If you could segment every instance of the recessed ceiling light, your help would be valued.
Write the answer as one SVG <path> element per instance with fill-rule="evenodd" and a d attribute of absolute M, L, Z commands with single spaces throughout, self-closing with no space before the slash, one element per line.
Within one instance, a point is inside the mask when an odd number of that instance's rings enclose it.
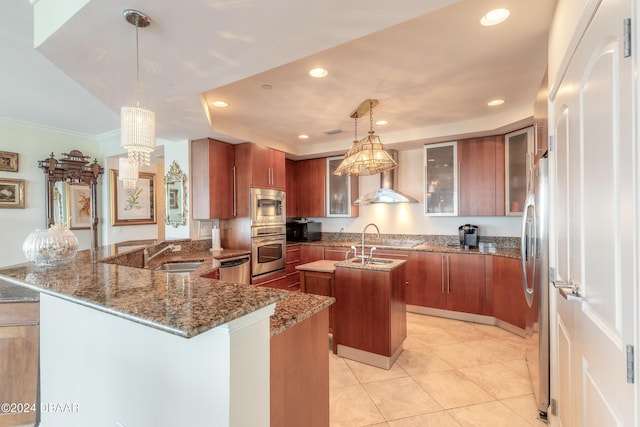
<path fill-rule="evenodd" d="M 223 108 L 228 106 L 229 105 L 227 102 L 219 100 L 215 101 L 214 101 L 211 103 L 213 106 Z"/>
<path fill-rule="evenodd" d="M 495 99 L 490 101 L 486 104 L 489 106 L 498 106 L 504 104 L 505 101 L 501 99 Z"/>
<path fill-rule="evenodd" d="M 327 76 L 328 75 L 328 71 L 326 69 L 319 67 L 317 68 L 313 68 L 313 69 L 309 71 L 309 75 L 316 78 L 322 78 Z"/>
<path fill-rule="evenodd" d="M 493 26 L 505 21 L 508 17 L 510 13 L 509 9 L 499 8 L 501 9 L 496 9 L 489 12 L 482 17 L 480 22 L 484 26 Z"/>
<path fill-rule="evenodd" d="M 387 120 L 381 119 L 383 120 L 379 120 L 375 122 L 377 126 L 378 125 L 383 126 L 389 124 L 389 121 Z"/>
<path fill-rule="evenodd" d="M 309 139 L 309 136 L 305 134 L 301 134 L 297 136 L 299 137 L 297 138 L 304 140 Z"/>

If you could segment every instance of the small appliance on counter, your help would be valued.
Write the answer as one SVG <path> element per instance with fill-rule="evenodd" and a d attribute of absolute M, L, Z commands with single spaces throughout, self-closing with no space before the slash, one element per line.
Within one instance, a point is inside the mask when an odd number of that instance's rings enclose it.
<path fill-rule="evenodd" d="M 466 224 L 459 227 L 459 234 L 460 246 L 463 247 L 467 246 L 470 248 L 478 248 L 479 239 L 478 226 L 469 224 Z"/>
<path fill-rule="evenodd" d="M 317 222 L 300 220 L 295 220 L 291 222 L 287 222 L 286 229 L 287 241 L 300 242 L 318 241 L 321 240 L 321 223 Z"/>

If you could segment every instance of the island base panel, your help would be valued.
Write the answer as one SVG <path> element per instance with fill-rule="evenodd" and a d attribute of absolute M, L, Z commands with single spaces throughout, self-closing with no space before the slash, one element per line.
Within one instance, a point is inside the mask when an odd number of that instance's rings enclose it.
<path fill-rule="evenodd" d="M 387 370 L 389 370 L 400 354 L 402 353 L 403 349 L 401 344 L 391 356 L 385 356 L 350 347 L 344 345 L 338 344 L 337 349 L 337 355 L 349 359 Z"/>

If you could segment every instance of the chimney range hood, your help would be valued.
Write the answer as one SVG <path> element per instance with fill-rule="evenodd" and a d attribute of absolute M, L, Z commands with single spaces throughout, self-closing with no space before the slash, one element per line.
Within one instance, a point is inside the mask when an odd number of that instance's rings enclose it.
<path fill-rule="evenodd" d="M 401 193 L 397 191 L 396 174 L 397 168 L 384 172 L 380 173 L 380 189 L 367 194 L 357 199 L 354 203 L 357 205 L 363 205 L 377 203 L 397 204 L 398 203 L 417 203 L 418 201 L 412 197 Z M 397 150 L 388 149 L 386 150 L 393 159 L 393 160 L 397 162 Z"/>

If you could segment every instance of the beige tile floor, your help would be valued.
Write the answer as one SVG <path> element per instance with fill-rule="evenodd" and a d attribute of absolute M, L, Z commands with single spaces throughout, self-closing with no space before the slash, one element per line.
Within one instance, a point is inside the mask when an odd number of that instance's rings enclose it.
<path fill-rule="evenodd" d="M 525 358 L 525 339 L 497 327 L 409 313 L 407 317 L 408 336 L 404 343 L 404 351 L 390 370 L 376 368 L 330 354 L 330 407 L 331 427 L 353 427 L 360 426 L 383 427 L 508 427 L 547 426 L 536 419 L 537 412 Z"/>

